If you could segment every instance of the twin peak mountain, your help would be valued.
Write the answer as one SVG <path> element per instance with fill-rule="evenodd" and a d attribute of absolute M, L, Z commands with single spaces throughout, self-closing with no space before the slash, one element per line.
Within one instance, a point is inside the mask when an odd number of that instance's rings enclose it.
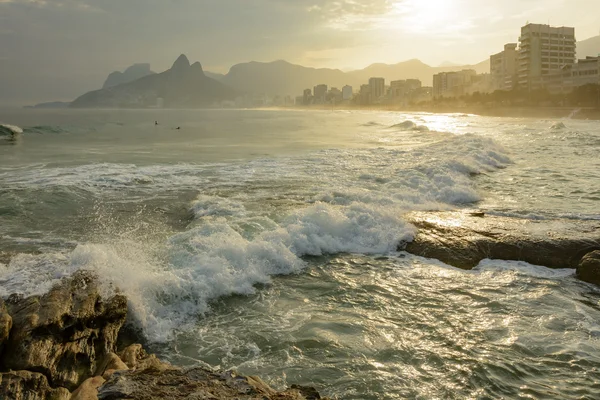
<path fill-rule="evenodd" d="M 153 73 L 147 68 L 138 68 L 145 76 L 121 83 L 113 84 L 114 78 L 128 80 L 112 73 L 102 89 L 89 92 L 81 96 L 71 103 L 71 107 L 80 108 L 92 108 L 96 107 L 105 108 L 134 108 L 153 107 L 160 103 L 165 106 L 172 108 L 185 107 L 205 107 L 220 101 L 233 99 L 236 94 L 234 90 L 224 84 L 206 76 L 200 63 L 191 64 L 186 56 L 182 54 L 174 63 L 171 68 L 161 73 Z M 127 75 L 132 66 L 121 75 Z"/>

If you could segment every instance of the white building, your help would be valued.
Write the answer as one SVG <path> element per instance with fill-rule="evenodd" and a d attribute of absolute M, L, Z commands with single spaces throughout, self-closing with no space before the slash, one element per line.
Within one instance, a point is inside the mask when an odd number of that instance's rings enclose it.
<path fill-rule="evenodd" d="M 492 90 L 512 90 L 517 82 L 517 62 L 518 56 L 517 47 L 517 43 L 509 43 L 504 46 L 504 51 L 490 56 L 490 75 Z"/>
<path fill-rule="evenodd" d="M 353 90 L 352 86 L 346 85 L 342 88 L 342 98 L 344 101 L 351 100 L 353 97 Z"/>
<path fill-rule="evenodd" d="M 588 84 L 593 84 L 600 85 L 600 57 L 587 57 L 584 59 L 580 59 L 577 63 L 566 66 L 548 77 L 546 81 L 546 88 L 553 93 L 570 93 L 574 88 Z"/>
<path fill-rule="evenodd" d="M 456 72 L 443 72 L 433 75 L 433 97 L 457 97 L 468 93 L 468 87 L 473 83 L 477 71 L 469 69 Z"/>
<path fill-rule="evenodd" d="M 518 63 L 518 81 L 520 87 L 528 89 L 537 89 L 544 86 L 544 81 L 552 75 L 557 73 L 566 67 L 571 66 L 575 63 L 576 46 L 575 31 L 573 27 L 552 27 L 548 25 L 536 24 L 529 24 L 521 28 L 520 45 Z"/>
<path fill-rule="evenodd" d="M 382 97 L 385 93 L 385 78 L 379 78 L 375 77 L 369 79 L 370 96 L 371 96 L 370 100 L 371 104 L 375 104 L 379 103 Z"/>

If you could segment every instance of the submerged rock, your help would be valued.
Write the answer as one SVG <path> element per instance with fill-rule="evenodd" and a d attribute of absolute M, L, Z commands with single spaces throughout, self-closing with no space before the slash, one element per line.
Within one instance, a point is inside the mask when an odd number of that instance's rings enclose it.
<path fill-rule="evenodd" d="M 581 280 L 598 285 L 600 285 L 600 251 L 596 250 L 589 253 L 584 256 L 579 264 L 577 268 L 577 275 Z"/>
<path fill-rule="evenodd" d="M 582 257 L 593 250 L 600 250 L 600 221 L 584 221 L 562 220 L 553 221 L 521 219 L 486 215 L 481 213 L 447 212 L 415 212 L 407 215 L 407 220 L 419 228 L 419 232 L 412 242 L 401 244 L 400 249 L 416 255 L 440 260 L 450 265 L 464 269 L 472 269 L 482 260 L 487 258 L 495 259 L 522 261 L 551 268 L 577 268 Z"/>
<path fill-rule="evenodd" d="M 116 352 L 117 335 L 127 316 L 127 299 L 121 295 L 116 295 L 106 300 L 102 299 L 99 293 L 97 279 L 88 272 L 77 272 L 71 278 L 64 280 L 44 295 L 25 298 L 11 297 L 7 303 L 13 326 L 2 356 L 3 366 L 8 369 L 36 371 L 44 374 L 52 387 L 65 387 L 73 391 L 84 381 L 93 376 L 99 365 L 108 354 Z"/>

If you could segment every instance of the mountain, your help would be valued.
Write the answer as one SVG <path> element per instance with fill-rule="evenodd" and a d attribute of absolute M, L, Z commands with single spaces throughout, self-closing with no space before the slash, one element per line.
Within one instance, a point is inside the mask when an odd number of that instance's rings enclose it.
<path fill-rule="evenodd" d="M 273 95 L 300 95 L 304 89 L 312 88 L 319 84 L 326 84 L 331 87 L 341 87 L 347 84 L 357 88 L 362 84 L 368 83 L 370 77 L 384 77 L 388 83 L 392 80 L 407 79 L 413 78 L 420 79 L 425 86 L 431 86 L 434 73 L 445 71 L 458 71 L 464 69 L 474 69 L 479 73 L 489 72 L 489 59 L 475 65 L 471 65 L 440 67 L 432 67 L 418 60 L 414 59 L 395 64 L 373 64 L 364 69 L 346 72 L 336 69 L 318 69 L 305 67 L 284 61 L 276 61 L 267 63 L 257 62 L 251 62 L 234 65 L 226 75 L 222 76 L 219 80 L 224 83 L 245 93 L 263 93 Z"/>
<path fill-rule="evenodd" d="M 433 82 L 433 75 L 442 72 L 459 71 L 465 69 L 473 69 L 478 73 L 489 73 L 489 59 L 478 64 L 474 65 L 451 66 L 445 67 L 432 67 L 424 63 L 417 59 L 410 60 L 391 65 L 387 64 L 373 64 L 364 69 L 350 72 L 348 74 L 361 83 L 366 83 L 370 77 L 384 77 L 387 83 L 392 80 L 409 79 L 419 79 L 424 86 L 431 86 Z"/>
<path fill-rule="evenodd" d="M 232 100 L 235 96 L 235 91 L 220 82 L 205 76 L 201 64 L 197 62 L 191 65 L 186 56 L 182 54 L 169 70 L 156 74 L 148 75 L 131 82 L 86 93 L 71 103 L 71 107 L 77 108 L 108 107 L 148 107 L 157 106 L 159 97 L 163 102 L 164 106 L 173 108 L 180 107 L 198 107 L 207 106 L 222 100 Z"/>
<path fill-rule="evenodd" d="M 222 82 L 245 93 L 261 93 L 273 95 L 300 95 L 305 88 L 312 88 L 318 84 L 325 83 L 331 86 L 336 86 L 340 87 L 348 83 L 348 78 L 342 71 L 335 69 L 322 69 L 308 68 L 280 60 L 267 63 L 251 62 L 234 65 L 226 75 L 222 78 Z"/>
<path fill-rule="evenodd" d="M 222 81 L 225 76 L 224 74 L 219 73 L 215 73 L 207 71 L 204 71 L 204 74 L 208 77 L 214 79 L 218 81 Z"/>
<path fill-rule="evenodd" d="M 447 60 L 443 62 L 437 67 L 455 67 L 461 65 Z"/>
<path fill-rule="evenodd" d="M 581 41 L 577 42 L 577 58 L 584 58 L 587 56 L 596 56 L 600 55 L 600 35 Z"/>
<path fill-rule="evenodd" d="M 116 86 L 125 83 L 131 82 L 138 79 L 146 76 L 155 74 L 156 73 L 150 70 L 150 64 L 146 63 L 138 63 L 140 64 L 135 64 L 127 68 L 124 72 L 117 71 L 110 73 L 103 86 L 105 88 Z"/>

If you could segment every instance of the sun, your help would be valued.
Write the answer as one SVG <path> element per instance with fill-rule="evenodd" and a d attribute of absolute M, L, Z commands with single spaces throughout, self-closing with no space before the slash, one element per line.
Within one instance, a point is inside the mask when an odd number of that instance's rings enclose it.
<path fill-rule="evenodd" d="M 452 31 L 454 27 L 461 25 L 461 11 L 464 5 L 461 0 L 406 0 L 404 1 L 396 2 L 393 7 L 393 13 L 400 17 L 403 31 L 415 33 L 434 34 L 439 34 Z"/>

